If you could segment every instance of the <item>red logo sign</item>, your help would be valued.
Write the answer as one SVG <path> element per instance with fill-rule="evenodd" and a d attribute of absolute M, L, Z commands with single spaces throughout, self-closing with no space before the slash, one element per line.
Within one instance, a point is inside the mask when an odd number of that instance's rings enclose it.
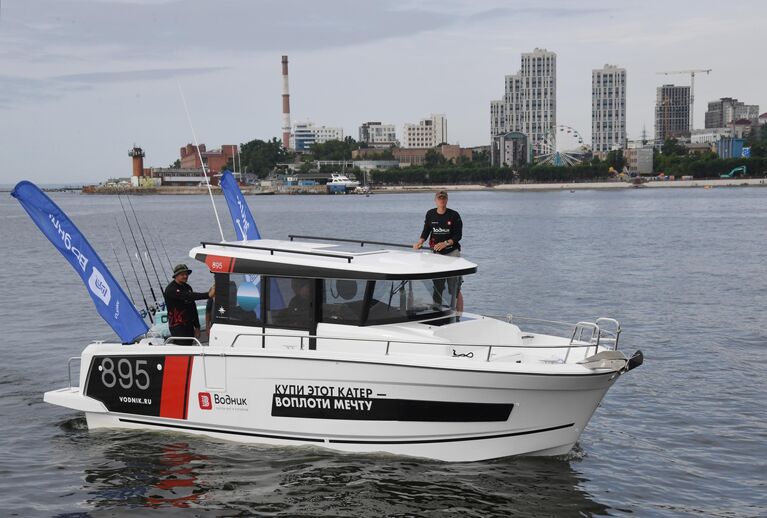
<path fill-rule="evenodd" d="M 229 272 L 233 271 L 235 260 L 235 258 L 213 255 L 208 255 L 205 260 L 206 265 L 208 266 L 211 272 Z"/>
<path fill-rule="evenodd" d="M 198 395 L 198 400 L 200 409 L 205 410 L 212 410 L 212 399 L 210 393 L 204 392 L 199 392 Z"/>

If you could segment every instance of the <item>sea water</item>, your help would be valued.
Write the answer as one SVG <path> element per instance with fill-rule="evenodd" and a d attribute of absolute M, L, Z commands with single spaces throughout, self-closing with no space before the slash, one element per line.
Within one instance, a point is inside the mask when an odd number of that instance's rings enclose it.
<path fill-rule="evenodd" d="M 484 314 L 529 316 L 573 322 L 611 315 L 623 323 L 622 350 L 643 350 L 646 364 L 624 376 L 613 386 L 572 452 L 561 458 L 511 458 L 456 464 L 379 454 L 353 455 L 308 448 L 247 445 L 181 434 L 126 431 L 87 431 L 81 413 L 43 403 L 43 392 L 68 385 L 67 362 L 94 339 L 112 339 L 112 331 L 99 319 L 79 278 L 33 225 L 19 204 L 6 194 L 0 198 L 2 360 L 0 368 L 0 505 L 4 516 L 94 516 L 135 513 L 157 507 L 182 513 L 222 516 L 588 516 L 597 515 L 674 516 L 766 516 L 767 507 L 767 188 L 720 188 L 522 193 L 451 192 L 449 206 L 460 212 L 464 223 L 463 254 L 480 267 L 463 285 L 466 309 Z M 263 237 L 283 238 L 292 233 L 411 243 L 417 240 L 433 197 L 429 193 L 362 196 L 273 196 L 247 197 Z M 154 258 L 159 284 L 150 264 L 145 265 L 156 296 L 169 275 L 169 263 L 185 262 L 193 269 L 189 282 L 200 292 L 213 282 L 204 265 L 188 257 L 188 250 L 202 241 L 220 239 L 208 196 L 133 196 L 145 235 L 163 241 Z M 133 257 L 134 276 L 115 226 L 125 222 L 117 197 L 57 193 L 52 196 L 83 231 L 122 283 L 112 246 L 119 256 L 134 295 L 140 282 L 150 305 L 153 301 L 140 263 Z M 227 239 L 235 238 L 222 197 L 216 199 Z"/>

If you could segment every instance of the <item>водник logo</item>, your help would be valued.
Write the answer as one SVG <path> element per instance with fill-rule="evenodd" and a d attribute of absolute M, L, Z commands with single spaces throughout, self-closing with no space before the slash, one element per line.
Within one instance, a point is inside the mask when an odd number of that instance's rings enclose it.
<path fill-rule="evenodd" d="M 199 392 L 198 395 L 198 400 L 200 409 L 205 410 L 212 410 L 212 399 L 210 393 L 206 392 Z"/>

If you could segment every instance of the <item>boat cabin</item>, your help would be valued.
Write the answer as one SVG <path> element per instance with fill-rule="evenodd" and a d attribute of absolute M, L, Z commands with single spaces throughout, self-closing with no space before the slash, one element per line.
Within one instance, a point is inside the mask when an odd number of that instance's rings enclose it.
<path fill-rule="evenodd" d="M 212 243 L 205 242 L 191 251 L 190 256 L 205 263 L 214 275 L 216 294 L 213 305 L 212 323 L 257 328 L 259 333 L 268 334 L 269 330 L 286 330 L 302 332 L 311 337 L 316 335 L 319 324 L 331 324 L 360 327 L 453 317 L 458 290 L 463 276 L 476 272 L 476 265 L 462 258 L 442 256 L 427 251 L 414 251 L 405 247 L 398 250 L 377 247 L 378 243 L 321 238 L 324 242 L 297 241 L 300 236 L 291 236 L 291 241 L 267 240 Z M 317 346 L 312 337 L 308 342 L 309 350 Z"/>

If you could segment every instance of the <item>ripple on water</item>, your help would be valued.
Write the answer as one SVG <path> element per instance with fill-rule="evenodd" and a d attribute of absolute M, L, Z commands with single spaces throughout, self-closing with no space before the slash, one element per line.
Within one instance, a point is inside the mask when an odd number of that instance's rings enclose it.
<path fill-rule="evenodd" d="M 639 516 L 766 516 L 767 426 L 765 417 L 767 345 L 764 312 L 767 302 L 764 247 L 767 237 L 767 189 L 581 192 L 575 197 L 554 193 L 454 193 L 450 205 L 461 212 L 465 226 L 464 253 L 481 266 L 464 284 L 466 305 L 482 313 L 519 315 L 574 321 L 605 315 L 617 317 L 623 323 L 622 349 L 643 349 L 646 364 L 617 381 L 570 455 L 552 459 L 501 459 L 489 462 L 453 464 L 383 455 L 348 455 L 307 448 L 280 448 L 230 443 L 179 434 L 86 430 L 81 414 L 41 403 L 43 391 L 68 385 L 66 362 L 92 340 L 109 337 L 111 332 L 93 311 L 82 284 L 8 196 L 0 198 L 0 238 L 5 250 L 20 251 L 25 260 L 0 271 L 0 285 L 12 288 L 12 296 L 0 298 L 5 347 L 0 376 L 0 496 L 4 513 L 25 516 L 141 514 L 145 509 L 222 516 L 588 516 L 633 514 Z M 279 239 L 291 232 L 379 237 L 381 241 L 406 242 L 416 236 L 433 195 L 426 194 L 356 197 L 266 197 L 248 198 L 263 233 Z M 187 250 L 199 240 L 217 240 L 216 222 L 206 215 L 206 197 L 134 197 L 134 206 L 163 240 L 172 262 L 188 262 Z M 116 272 L 109 255 L 113 215 L 122 215 L 115 197 L 54 195 Z M 212 277 L 202 268 L 196 268 L 192 280 L 193 287 L 209 286 Z M 185 228 L 194 220 L 195 233 L 165 232 L 165 228 Z M 41 272 L 55 272 L 51 282 L 40 283 Z"/>

